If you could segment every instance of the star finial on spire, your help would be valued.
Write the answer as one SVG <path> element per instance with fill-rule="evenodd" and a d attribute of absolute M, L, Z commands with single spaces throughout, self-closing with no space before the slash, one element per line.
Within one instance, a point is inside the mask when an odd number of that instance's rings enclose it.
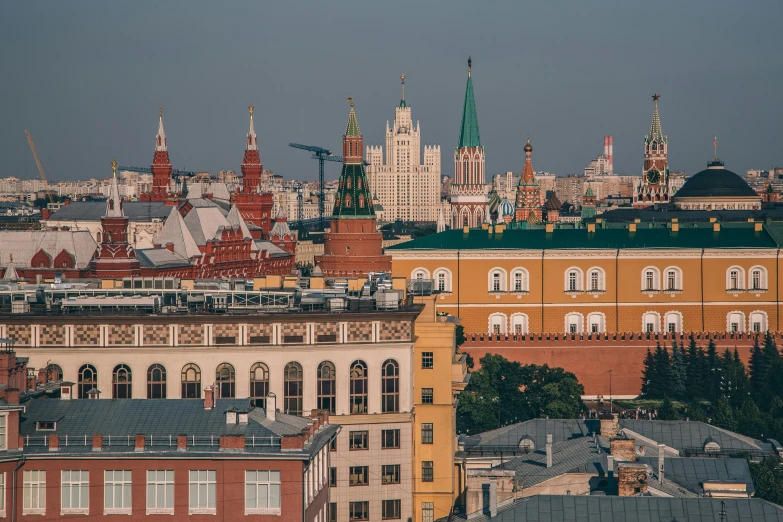
<path fill-rule="evenodd" d="M 472 59 L 469 55 L 468 62 L 468 75 L 471 76 L 472 60 Z"/>
<path fill-rule="evenodd" d="M 652 97 L 655 102 L 656 102 L 660 99 L 660 95 L 656 92 Z"/>

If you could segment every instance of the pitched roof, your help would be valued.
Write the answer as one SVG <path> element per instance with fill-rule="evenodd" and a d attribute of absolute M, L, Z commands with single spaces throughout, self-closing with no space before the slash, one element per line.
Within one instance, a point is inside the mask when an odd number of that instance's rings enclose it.
<path fill-rule="evenodd" d="M 354 108 L 352 100 L 350 104 L 350 109 L 348 121 L 346 129 L 345 136 L 360 136 L 361 134 L 358 123 Z"/>
<path fill-rule="evenodd" d="M 545 447 L 547 434 L 552 434 L 554 443 L 583 437 L 600 429 L 600 424 L 598 420 L 563 419 L 533 419 L 527 421 L 502 427 L 497 429 L 464 438 L 464 445 L 466 452 L 470 447 L 485 446 L 494 446 L 517 447 L 522 439 L 527 438 L 533 441 L 536 449 Z"/>
<path fill-rule="evenodd" d="M 81 222 L 94 221 L 98 222 L 105 213 L 106 207 L 106 201 L 89 201 L 85 202 L 73 202 L 68 205 L 61 206 L 60 209 L 54 212 L 48 221 L 54 222 L 61 221 L 68 221 Z M 170 207 L 166 206 L 164 202 L 123 202 L 123 209 L 124 215 L 132 221 L 140 222 L 149 221 L 153 219 L 165 219 L 169 213 Z"/>
<path fill-rule="evenodd" d="M 165 222 L 163 227 L 155 239 L 155 243 L 164 247 L 169 242 L 173 243 L 175 252 L 181 257 L 185 259 L 200 255 L 200 250 L 184 220 L 176 207 L 172 207 L 169 216 Z"/>
<path fill-rule="evenodd" d="M 717 443 L 721 450 L 750 451 L 771 451 L 773 445 L 701 422 L 689 421 L 656 421 L 625 419 L 619 421 L 622 430 L 630 431 L 679 451 L 689 449 L 702 450 L 708 439 Z"/>
<path fill-rule="evenodd" d="M 634 232 L 625 229 L 613 228 L 602 229 L 597 227 L 595 232 L 589 233 L 586 228 L 560 229 L 547 233 L 544 228 L 532 229 L 506 229 L 503 233 L 473 228 L 466 235 L 460 228 L 426 236 L 386 248 L 388 252 L 414 250 L 529 250 L 620 249 L 766 249 L 777 248 L 778 244 L 767 231 L 754 231 L 753 223 L 747 223 L 742 227 L 723 228 L 718 232 L 713 232 L 712 228 L 681 228 L 676 232 L 663 228 L 639 228 Z"/>
<path fill-rule="evenodd" d="M 463 112 L 458 145 L 458 148 L 469 147 L 481 147 L 480 136 L 474 97 L 472 78 L 469 70 L 463 107 Z"/>
<path fill-rule="evenodd" d="M 712 480 L 741 482 L 745 484 L 747 493 L 751 496 L 755 491 L 754 486 L 747 459 L 743 458 L 672 458 L 666 457 L 664 461 L 664 480 L 670 480 L 696 494 L 702 495 L 704 491 L 702 484 L 706 481 Z M 653 478 L 649 481 L 651 485 L 658 482 L 658 459 L 651 457 L 639 457 L 637 461 L 648 465 L 652 471 Z"/>
<path fill-rule="evenodd" d="M 97 244 L 89 231 L 57 230 L 44 230 L 30 231 L 0 230 L 0 266 L 6 266 L 11 262 L 18 268 L 28 267 L 33 256 L 42 249 L 54 258 L 64 249 L 73 256 L 76 268 L 87 268 L 96 250 Z"/>

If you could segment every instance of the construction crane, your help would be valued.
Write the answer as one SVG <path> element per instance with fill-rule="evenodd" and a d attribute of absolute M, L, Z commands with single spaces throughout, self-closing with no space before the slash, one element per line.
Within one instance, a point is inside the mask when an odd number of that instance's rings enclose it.
<path fill-rule="evenodd" d="M 309 151 L 313 152 L 312 159 L 318 160 L 319 164 L 319 204 L 318 208 L 319 218 L 319 228 L 324 229 L 324 213 L 325 193 L 324 170 L 324 161 L 338 162 L 341 163 L 345 160 L 342 156 L 336 156 L 329 150 L 321 147 L 304 145 L 296 143 L 289 143 L 290 147 Z M 363 165 L 370 165 L 370 163 L 363 161 Z"/>
<path fill-rule="evenodd" d="M 51 193 L 47 179 L 45 175 L 44 169 L 39 158 L 36 148 L 30 133 L 25 129 L 25 134 L 38 169 L 44 186 L 44 189 L 48 197 L 50 203 L 54 204 L 54 200 Z"/>
<path fill-rule="evenodd" d="M 300 182 L 297 189 L 297 203 L 298 207 L 297 209 L 298 213 L 297 220 L 297 226 L 301 226 L 303 217 L 303 186 Z"/>

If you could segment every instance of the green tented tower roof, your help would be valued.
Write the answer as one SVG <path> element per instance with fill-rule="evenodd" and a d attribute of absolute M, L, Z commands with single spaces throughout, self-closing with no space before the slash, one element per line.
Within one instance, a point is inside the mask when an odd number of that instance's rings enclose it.
<path fill-rule="evenodd" d="M 463 109 L 462 121 L 459 139 L 458 148 L 468 147 L 470 148 L 481 147 L 480 136 L 474 97 L 471 73 L 471 60 L 469 57 L 468 64 L 468 74 L 466 90 Z"/>
<path fill-rule="evenodd" d="M 367 180 L 365 170 L 363 164 L 344 164 L 342 170 L 337 193 L 335 197 L 335 205 L 333 211 L 332 218 L 375 218 L 375 213 L 373 207 L 372 197 L 367 186 Z"/>

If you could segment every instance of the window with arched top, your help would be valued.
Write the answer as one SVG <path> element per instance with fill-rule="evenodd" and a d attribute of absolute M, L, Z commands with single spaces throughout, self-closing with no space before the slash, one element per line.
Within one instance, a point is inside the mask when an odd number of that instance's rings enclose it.
<path fill-rule="evenodd" d="M 80 367 L 78 375 L 78 398 L 86 399 L 90 390 L 98 387 L 98 376 L 97 371 L 93 365 L 89 364 L 86 364 Z"/>
<path fill-rule="evenodd" d="M 529 274 L 527 270 L 523 268 L 516 268 L 512 271 L 511 280 L 511 291 L 516 292 L 525 292 L 529 291 Z"/>
<path fill-rule="evenodd" d="M 164 366 L 159 364 L 152 364 L 147 371 L 147 399 L 163 399 L 167 398 L 166 381 L 166 370 Z"/>
<path fill-rule="evenodd" d="M 751 331 L 755 333 L 760 333 L 768 331 L 768 318 L 766 312 L 757 310 L 752 312 L 749 317 L 749 327 Z"/>
<path fill-rule="evenodd" d="M 527 437 L 520 440 L 519 444 L 519 448 L 523 450 L 526 453 L 532 453 L 535 449 L 535 445 L 534 441 L 530 438 Z"/>
<path fill-rule="evenodd" d="M 529 333 L 529 320 L 527 314 L 521 313 L 515 313 L 511 315 L 510 320 L 511 334 L 518 335 L 525 335 Z"/>
<path fill-rule="evenodd" d="M 506 271 L 502 268 L 497 267 L 491 269 L 488 274 L 488 292 L 503 292 L 507 290 L 507 276 Z"/>
<path fill-rule="evenodd" d="M 749 270 L 748 287 L 749 290 L 768 290 L 767 275 L 767 271 L 765 267 L 759 266 L 754 266 Z"/>
<path fill-rule="evenodd" d="M 593 267 L 588 270 L 587 274 L 587 278 L 588 286 L 587 288 L 588 292 L 602 292 L 606 290 L 605 282 L 606 280 L 605 273 L 603 269 L 598 267 Z"/>
<path fill-rule="evenodd" d="M 739 333 L 745 331 L 745 314 L 739 311 L 735 311 L 727 314 L 727 332 Z"/>
<path fill-rule="evenodd" d="M 568 313 L 565 317 L 565 332 L 572 334 L 578 334 L 584 332 L 584 318 L 582 314 L 577 312 Z"/>
<path fill-rule="evenodd" d="M 667 267 L 664 271 L 664 291 L 681 291 L 683 287 L 682 270 L 678 267 Z"/>
<path fill-rule="evenodd" d="M 360 194 L 358 199 L 360 208 L 364 208 L 365 202 L 365 200 L 364 195 L 362 195 Z"/>
<path fill-rule="evenodd" d="M 502 313 L 498 312 L 490 315 L 488 321 L 489 334 L 494 335 L 503 335 L 507 333 L 507 316 Z"/>
<path fill-rule="evenodd" d="M 269 394 L 269 370 L 266 364 L 259 362 L 255 362 L 250 369 L 250 397 L 253 404 L 258 407 L 266 408 L 266 398 Z"/>
<path fill-rule="evenodd" d="M 732 266 L 727 270 L 726 277 L 727 290 L 743 290 L 745 287 L 745 279 L 744 268 L 737 266 Z"/>
<path fill-rule="evenodd" d="M 704 446 L 704 451 L 708 453 L 715 453 L 720 451 L 721 449 L 720 445 L 717 442 L 709 440 L 711 441 L 706 442 Z"/>
<path fill-rule="evenodd" d="M 326 410 L 333 414 L 336 407 L 336 372 L 334 364 L 329 361 L 324 361 L 319 364 L 317 372 L 317 407 L 322 410 Z"/>
<path fill-rule="evenodd" d="M 430 274 L 428 270 L 424 268 L 419 267 L 419 268 L 414 269 L 412 273 L 412 279 L 417 280 L 426 280 L 430 278 Z"/>
<path fill-rule="evenodd" d="M 391 359 L 387 359 L 382 365 L 382 413 L 392 413 L 399 412 L 399 393 L 400 389 L 399 382 L 399 366 L 395 360 Z"/>
<path fill-rule="evenodd" d="M 216 374 L 215 381 L 219 391 L 219 398 L 233 398 L 236 396 L 235 391 L 235 369 L 230 363 L 221 363 L 216 369 Z"/>
<path fill-rule="evenodd" d="M 606 323 L 605 314 L 600 312 L 593 312 L 588 314 L 587 319 L 587 327 L 589 333 L 605 333 L 606 329 Z"/>
<path fill-rule="evenodd" d="M 114 203 L 113 199 L 109 199 L 108 203 L 109 209 L 110 210 L 114 210 Z"/>
<path fill-rule="evenodd" d="M 132 398 L 132 373 L 130 367 L 125 364 L 121 364 L 114 367 L 112 374 L 112 398 L 119 399 Z"/>
<path fill-rule="evenodd" d="M 578 292 L 583 291 L 583 284 L 584 279 L 582 270 L 577 267 L 570 267 L 565 272 L 565 284 L 564 288 L 566 292 Z"/>
<path fill-rule="evenodd" d="M 59 365 L 55 364 L 48 364 L 46 370 L 47 378 L 46 376 L 47 382 L 63 380 L 63 370 Z"/>
<path fill-rule="evenodd" d="M 660 272 L 658 268 L 654 267 L 647 267 L 642 270 L 642 280 L 641 285 L 642 291 L 656 291 L 660 290 Z"/>
<path fill-rule="evenodd" d="M 439 268 L 434 271 L 435 286 L 438 291 L 443 292 L 451 292 L 451 272 L 447 269 L 443 268 Z"/>
<path fill-rule="evenodd" d="M 358 178 L 357 182 L 357 186 L 360 191 L 363 187 L 363 183 L 361 178 Z"/>
<path fill-rule="evenodd" d="M 358 360 L 353 362 L 350 368 L 350 408 L 351 414 L 363 414 L 368 413 L 368 383 L 367 366 L 364 361 Z"/>
<path fill-rule="evenodd" d="M 182 367 L 181 376 L 181 398 L 201 398 L 201 369 L 195 364 L 189 363 Z"/>
<path fill-rule="evenodd" d="M 349 195 L 345 195 L 345 207 L 350 207 L 351 205 L 351 196 Z"/>
<path fill-rule="evenodd" d="M 667 333 L 679 333 L 683 332 L 683 326 L 682 313 L 674 311 L 669 311 L 664 316 L 664 328 Z"/>
<path fill-rule="evenodd" d="M 296 362 L 289 362 L 284 369 L 284 392 L 283 411 L 288 414 L 301 416 L 303 409 L 303 374 L 301 365 Z"/>
<path fill-rule="evenodd" d="M 347 189 L 351 189 L 352 187 L 352 181 L 350 177 L 347 177 L 346 180 L 346 187 Z"/>
<path fill-rule="evenodd" d="M 660 333 L 660 315 L 656 312 L 648 312 L 643 314 L 642 321 L 642 331 L 646 333 Z"/>

